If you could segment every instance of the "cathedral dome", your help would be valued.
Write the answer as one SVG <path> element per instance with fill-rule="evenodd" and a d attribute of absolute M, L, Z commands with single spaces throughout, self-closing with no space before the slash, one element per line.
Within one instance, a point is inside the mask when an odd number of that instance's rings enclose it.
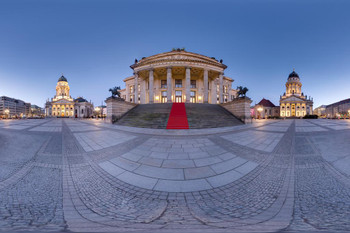
<path fill-rule="evenodd" d="M 288 78 L 296 77 L 299 78 L 299 76 L 293 69 L 293 72 L 289 74 L 289 77 Z"/>
<path fill-rule="evenodd" d="M 67 82 L 67 79 L 62 75 L 58 80 L 58 82 L 62 81 Z"/>

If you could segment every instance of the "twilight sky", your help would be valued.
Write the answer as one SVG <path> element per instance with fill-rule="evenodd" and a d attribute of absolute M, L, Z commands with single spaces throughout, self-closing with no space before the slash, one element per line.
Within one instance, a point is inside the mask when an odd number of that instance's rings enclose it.
<path fill-rule="evenodd" d="M 234 79 L 233 87 L 246 86 L 250 89 L 247 95 L 253 99 L 253 104 L 259 102 L 264 96 L 278 106 L 279 96 L 285 92 L 285 83 L 289 74 L 294 68 L 299 75 L 303 85 L 302 90 L 305 94 L 314 98 L 314 107 L 324 104 L 328 104 L 350 97 L 350 1 L 344 0 L 330 1 L 314 0 L 246 0 L 238 1 L 213 0 L 209 1 L 187 0 L 149 0 L 116 1 L 108 0 L 0 0 L 0 94 L 21 99 L 43 107 L 46 99 L 54 96 L 56 83 L 62 72 L 68 80 L 73 98 L 82 96 L 98 105 L 110 95 L 108 89 L 113 86 L 125 87 L 122 79 L 133 74 L 129 66 L 137 59 L 183 47 L 188 51 L 222 59 L 227 66 L 225 75 Z"/>

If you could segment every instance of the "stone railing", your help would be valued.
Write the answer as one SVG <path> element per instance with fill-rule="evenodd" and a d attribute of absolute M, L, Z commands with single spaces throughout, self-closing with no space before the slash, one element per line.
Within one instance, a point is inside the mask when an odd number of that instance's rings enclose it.
<path fill-rule="evenodd" d="M 244 98 L 236 98 L 229 102 L 221 104 L 221 106 L 228 110 L 230 112 L 245 123 L 251 123 L 252 121 L 250 110 L 250 106 L 252 102 L 252 100 L 251 99 L 247 97 L 242 97 Z"/>
<path fill-rule="evenodd" d="M 120 98 L 110 97 L 105 100 L 107 107 L 107 120 L 108 122 L 113 123 L 117 120 L 119 119 L 130 110 L 136 106 L 138 105 L 136 104 L 124 101 L 124 99 Z"/>

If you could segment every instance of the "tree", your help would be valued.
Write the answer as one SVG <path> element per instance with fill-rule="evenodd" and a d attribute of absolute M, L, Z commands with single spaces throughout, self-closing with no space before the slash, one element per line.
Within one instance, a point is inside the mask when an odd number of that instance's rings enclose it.
<path fill-rule="evenodd" d="M 238 86 L 237 89 L 237 93 L 238 97 L 246 97 L 246 93 L 248 92 L 248 88 L 246 87 Z"/>
<path fill-rule="evenodd" d="M 121 93 L 118 91 L 121 90 L 120 86 L 117 87 L 117 86 L 114 87 L 109 89 L 109 90 L 111 93 L 113 98 L 118 97 L 116 98 L 120 98 Z"/>

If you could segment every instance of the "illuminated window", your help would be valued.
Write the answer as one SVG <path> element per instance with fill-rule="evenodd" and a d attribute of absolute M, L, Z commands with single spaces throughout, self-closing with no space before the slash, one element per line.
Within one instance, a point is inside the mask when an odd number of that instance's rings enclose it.
<path fill-rule="evenodd" d="M 182 88 L 182 80 L 180 79 L 176 79 L 175 82 L 175 88 Z"/>
<path fill-rule="evenodd" d="M 167 80 L 161 80 L 161 88 L 167 88 Z"/>
<path fill-rule="evenodd" d="M 191 80 L 190 83 L 191 81 L 190 85 L 190 88 L 196 88 L 196 80 Z"/>

